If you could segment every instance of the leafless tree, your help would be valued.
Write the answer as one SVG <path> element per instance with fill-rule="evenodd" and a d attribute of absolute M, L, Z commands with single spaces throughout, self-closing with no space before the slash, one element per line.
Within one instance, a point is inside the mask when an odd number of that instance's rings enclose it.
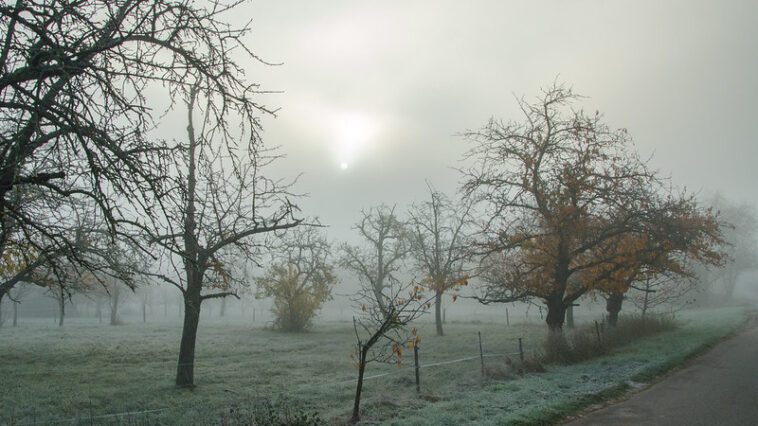
<path fill-rule="evenodd" d="M 410 249 L 407 233 L 404 225 L 395 214 L 395 207 L 381 205 L 362 212 L 362 219 L 353 227 L 364 241 L 363 246 L 354 246 L 346 244 L 342 246 L 343 255 L 341 261 L 341 266 L 355 273 L 362 284 L 373 291 L 378 308 L 386 312 L 387 301 L 383 299 L 385 289 L 399 283 L 396 275 Z"/>
<path fill-rule="evenodd" d="M 65 213 L 59 207 L 71 199 L 95 204 L 107 222 L 110 234 L 132 235 L 124 225 L 144 225 L 139 218 L 152 215 L 167 189 L 164 185 L 169 145 L 148 136 L 163 115 L 151 107 L 158 99 L 148 95 L 155 92 L 168 109 L 183 99 L 195 83 L 218 100 L 208 114 L 218 122 L 218 136 L 232 144 L 228 116 L 234 112 L 247 130 L 245 142 L 252 145 L 258 142 L 259 114 L 272 112 L 252 100 L 259 87 L 246 81 L 240 58 L 257 59 L 243 40 L 249 28 L 228 26 L 227 18 L 238 10 L 242 0 L 196 2 L 192 0 L 62 0 L 38 1 L 20 0 L 4 2 L 0 7 L 0 149 L 0 256 L 12 245 L 34 252 L 37 262 L 28 262 L 25 270 L 66 257 L 68 262 L 82 263 L 73 248 L 74 240 L 65 227 L 56 226 Z M 20 270 L 19 275 L 0 283 L 0 298 L 28 273 Z M 33 194 L 37 202 L 24 202 L 24 194 Z"/>
<path fill-rule="evenodd" d="M 627 298 L 639 309 L 643 318 L 647 315 L 648 312 L 658 307 L 665 305 L 683 307 L 687 305 L 688 301 L 686 297 L 692 293 L 697 287 L 695 279 L 678 276 L 664 275 L 657 275 L 648 277 L 632 285 L 632 290 L 627 294 Z"/>
<path fill-rule="evenodd" d="M 723 296 L 725 301 L 732 301 L 734 292 L 739 276 L 744 272 L 758 266 L 758 221 L 754 206 L 745 203 L 739 204 L 730 202 L 720 195 L 716 195 L 708 202 L 721 213 L 720 217 L 723 222 L 724 238 L 727 244 L 725 248 L 728 260 L 718 275 L 723 285 Z"/>
<path fill-rule="evenodd" d="M 182 387 L 194 386 L 195 343 L 200 316 L 201 303 L 205 300 L 234 296 L 238 298 L 235 287 L 244 283 L 237 279 L 239 263 L 246 260 L 255 262 L 262 250 L 268 251 L 273 243 L 270 239 L 276 233 L 300 224 L 301 220 L 294 217 L 297 209 L 289 200 L 289 184 L 267 178 L 263 174 L 263 169 L 277 158 L 261 146 L 237 148 L 221 135 L 217 122 L 208 116 L 216 107 L 214 94 L 200 88 L 192 89 L 187 99 L 188 113 L 187 139 L 173 169 L 173 187 L 164 199 L 161 218 L 154 221 L 148 233 L 150 240 L 161 252 L 161 262 L 151 275 L 179 288 L 184 298 L 184 320 L 175 385 Z M 198 113 L 202 118 L 199 127 L 195 125 L 196 104 L 202 95 L 205 102 Z"/>
<path fill-rule="evenodd" d="M 273 297 L 272 312 L 274 316 L 274 326 L 285 331 L 301 331 L 308 327 L 312 319 L 331 296 L 332 290 L 337 281 L 332 260 L 331 245 L 315 226 L 304 226 L 288 231 L 281 243 L 273 253 L 274 260 L 264 275 L 255 280 L 258 290 L 256 297 Z"/>
<path fill-rule="evenodd" d="M 440 192 L 429 186 L 429 199 L 412 207 L 409 214 L 408 231 L 412 252 L 417 268 L 424 276 L 420 283 L 434 294 L 436 331 L 437 335 L 443 336 L 442 315 L 442 299 L 445 292 L 467 283 L 468 273 L 466 263 L 470 256 L 467 229 L 471 224 L 471 215 L 472 203 L 466 199 L 458 206 Z"/>

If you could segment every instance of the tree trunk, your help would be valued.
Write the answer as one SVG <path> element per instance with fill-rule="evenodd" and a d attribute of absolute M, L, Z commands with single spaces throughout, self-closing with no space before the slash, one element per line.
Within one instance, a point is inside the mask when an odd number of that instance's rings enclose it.
<path fill-rule="evenodd" d="M 18 302 L 14 302 L 13 305 L 13 321 L 12 323 L 13 327 L 17 327 L 18 311 Z"/>
<path fill-rule="evenodd" d="M 436 333 L 439 336 L 444 336 L 443 329 L 441 311 L 442 304 L 442 300 L 443 292 L 437 291 L 435 295 L 435 311 Z"/>
<path fill-rule="evenodd" d="M 362 389 L 365 368 L 366 366 L 366 360 L 368 351 L 368 347 L 362 344 L 360 352 L 359 368 L 358 379 L 352 415 L 350 422 L 352 424 L 357 423 L 360 419 L 360 401 Z"/>
<path fill-rule="evenodd" d="M 102 301 L 100 300 L 99 299 L 96 303 L 96 314 L 98 318 L 98 323 L 101 324 L 102 322 Z"/>
<path fill-rule="evenodd" d="M 645 318 L 649 303 L 649 296 L 650 292 L 649 291 L 645 291 L 643 305 L 641 311 L 641 318 L 643 319 Z M 649 284 L 645 289 L 649 290 Z"/>
<path fill-rule="evenodd" d="M 610 326 L 616 326 L 618 321 L 618 315 L 622 307 L 624 297 L 623 293 L 611 293 L 606 300 L 606 310 L 608 313 L 608 322 Z"/>
<path fill-rule="evenodd" d="M 142 311 L 143 323 L 146 323 L 146 302 L 143 298 L 142 305 Z"/>
<path fill-rule="evenodd" d="M 575 325 L 574 322 L 573 308 L 573 304 L 566 309 L 566 324 L 569 329 L 573 329 Z"/>
<path fill-rule="evenodd" d="M 562 330 L 565 318 L 566 308 L 561 298 L 554 298 L 546 301 L 547 313 L 546 322 L 551 332 L 562 332 Z"/>
<path fill-rule="evenodd" d="M 221 300 L 220 312 L 219 316 L 223 318 L 225 315 L 225 314 L 227 299 L 226 297 L 222 297 Z"/>
<path fill-rule="evenodd" d="M 725 285 L 725 302 L 731 302 L 733 299 L 733 295 L 736 285 L 738 274 L 733 268 L 729 268 L 726 274 L 725 281 L 724 279 Z"/>
<path fill-rule="evenodd" d="M 569 347 L 563 332 L 563 326 L 565 318 L 566 307 L 563 302 L 562 298 L 558 297 L 546 300 L 547 311 L 546 322 L 549 328 L 546 345 L 546 350 L 550 358 L 561 361 L 565 361 L 569 355 Z"/>
<path fill-rule="evenodd" d="M 59 312 L 58 327 L 62 327 L 64 323 L 65 309 L 65 297 L 63 293 L 63 291 L 62 290 L 59 299 L 58 298 L 59 303 Z"/>
<path fill-rule="evenodd" d="M 118 314 L 118 310 L 120 295 L 120 288 L 118 285 L 114 285 L 111 297 L 110 306 L 111 304 L 110 315 L 110 325 L 116 325 L 119 323 Z"/>
<path fill-rule="evenodd" d="M 187 290 L 184 294 L 184 320 L 177 367 L 176 384 L 177 387 L 194 387 L 194 364 L 196 339 L 200 315 L 200 308 L 201 302 L 200 291 L 201 283 L 189 282 Z"/>

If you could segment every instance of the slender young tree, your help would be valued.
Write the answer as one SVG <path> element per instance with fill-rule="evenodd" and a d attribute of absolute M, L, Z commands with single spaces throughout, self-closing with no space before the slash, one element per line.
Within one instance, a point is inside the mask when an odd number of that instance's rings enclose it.
<path fill-rule="evenodd" d="M 379 295 L 369 283 L 365 281 L 353 300 L 360 311 L 358 318 L 353 318 L 354 329 L 357 345 L 352 357 L 357 362 L 358 374 L 353 409 L 350 423 L 357 423 L 360 419 L 360 406 L 365 370 L 368 363 L 375 362 L 387 362 L 401 364 L 405 347 L 412 349 L 421 342 L 416 328 L 408 329 L 410 323 L 424 314 L 432 301 L 423 294 L 423 288 L 415 283 L 404 284 L 395 281 L 384 287 Z"/>
<path fill-rule="evenodd" d="M 343 243 L 341 265 L 358 276 L 360 282 L 374 292 L 374 298 L 379 309 L 386 311 L 385 295 L 384 290 L 389 287 L 398 283 L 396 275 L 410 249 L 405 225 L 398 218 L 395 213 L 395 207 L 381 206 L 362 211 L 362 219 L 353 227 L 364 242 L 363 246 L 355 246 Z"/>
<path fill-rule="evenodd" d="M 420 283 L 434 294 L 436 334 L 440 336 L 444 335 L 443 328 L 442 307 L 443 295 L 448 291 L 467 283 L 468 273 L 465 266 L 470 253 L 466 228 L 471 224 L 471 213 L 472 203 L 465 201 L 460 205 L 456 205 L 443 194 L 429 186 L 429 199 L 412 207 L 409 214 L 408 231 L 412 254 L 418 270 L 422 272 L 424 278 Z"/>

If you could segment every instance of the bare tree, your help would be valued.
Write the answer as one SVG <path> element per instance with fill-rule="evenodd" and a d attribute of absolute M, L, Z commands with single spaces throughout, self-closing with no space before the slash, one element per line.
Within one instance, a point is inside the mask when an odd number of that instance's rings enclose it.
<path fill-rule="evenodd" d="M 410 252 L 410 247 L 405 226 L 398 218 L 395 213 L 395 207 L 381 206 L 362 211 L 362 219 L 354 227 L 364 241 L 362 247 L 343 244 L 342 249 L 343 254 L 340 264 L 345 268 L 356 274 L 362 284 L 373 291 L 375 300 L 379 309 L 386 312 L 387 302 L 383 298 L 385 289 L 399 283 L 394 273 L 398 272 L 405 257 Z"/>
<path fill-rule="evenodd" d="M 456 205 L 443 194 L 429 186 L 429 200 L 413 206 L 409 215 L 408 232 L 414 258 L 418 269 L 423 273 L 422 285 L 434 293 L 436 334 L 443 336 L 442 315 L 442 299 L 445 292 L 467 283 L 468 274 L 466 263 L 470 253 L 466 226 L 470 225 L 472 203 L 466 200 L 460 205 Z"/>
<path fill-rule="evenodd" d="M 249 28 L 228 26 L 226 18 L 235 12 L 243 0 L 197 2 L 193 0 L 63 0 L 37 1 L 17 0 L 0 5 L 0 100 L 0 256 L 13 244 L 34 252 L 38 262 L 27 262 L 26 269 L 67 257 L 69 262 L 82 262 L 73 249 L 72 235 L 57 223 L 66 216 L 59 206 L 72 199 L 94 203 L 108 223 L 111 235 L 129 228 L 125 224 L 142 226 L 141 216 L 151 216 L 165 191 L 167 145 L 148 134 L 159 124 L 150 93 L 160 93 L 162 103 L 169 109 L 186 95 L 201 75 L 201 89 L 214 94 L 220 101 L 207 113 L 228 129 L 228 113 L 237 112 L 251 145 L 258 140 L 258 114 L 272 112 L 252 100 L 259 87 L 245 81 L 241 58 L 257 59 L 242 40 Z M 23 271 L 0 284 L 0 301 L 6 292 L 29 274 Z M 37 202 L 24 202 L 23 194 L 33 194 Z M 230 140 L 230 133 L 221 131 L 218 136 Z M 135 210 L 147 213 L 134 215 Z"/>
<path fill-rule="evenodd" d="M 412 347 L 421 341 L 415 328 L 408 330 L 407 326 L 427 311 L 431 300 L 422 294 L 423 288 L 414 282 L 404 285 L 398 282 L 393 282 L 384 287 L 379 295 L 369 283 L 365 283 L 353 299 L 361 313 L 359 318 L 353 320 L 357 344 L 353 358 L 357 361 L 358 375 L 353 410 L 350 422 L 355 423 L 360 420 L 360 405 L 365 369 L 369 362 L 390 362 L 400 364 L 405 347 Z"/>
<path fill-rule="evenodd" d="M 632 288 L 626 296 L 640 311 L 643 318 L 652 310 L 664 305 L 684 307 L 689 301 L 684 298 L 697 288 L 695 279 L 677 276 L 665 275 L 660 275 L 656 276 L 651 276 L 633 284 Z"/>
<path fill-rule="evenodd" d="M 726 252 L 729 260 L 719 274 L 723 287 L 725 301 L 732 301 L 734 292 L 739 276 L 745 271 L 758 266 L 758 221 L 754 206 L 747 204 L 738 204 L 730 202 L 720 195 L 716 195 L 710 202 L 714 209 L 718 209 L 724 224 L 724 238 L 727 243 Z"/>
<path fill-rule="evenodd" d="M 274 253 L 274 261 L 264 276 L 255 279 L 258 290 L 256 297 L 273 297 L 272 312 L 274 316 L 274 326 L 285 331 L 301 331 L 310 326 L 311 321 L 326 301 L 330 299 L 332 290 L 337 281 L 331 256 L 331 245 L 316 227 L 308 226 L 288 231 L 280 246 Z"/>
<path fill-rule="evenodd" d="M 195 343 L 200 316 L 201 303 L 206 300 L 231 296 L 238 297 L 234 286 L 244 284 L 235 278 L 234 263 L 247 259 L 254 262 L 263 249 L 267 250 L 273 243 L 266 239 L 278 232 L 298 225 L 302 221 L 293 216 L 297 209 L 287 198 L 289 185 L 266 178 L 262 173 L 264 167 L 276 159 L 259 145 L 252 148 L 237 148 L 219 134 L 223 127 L 208 115 L 216 107 L 214 93 L 196 86 L 187 98 L 188 112 L 187 139 L 174 167 L 173 190 L 165 196 L 161 220 L 155 220 L 149 233 L 151 241 L 162 250 L 161 263 L 152 275 L 180 289 L 184 300 L 184 321 L 175 384 L 180 387 L 194 386 Z M 199 94 L 204 96 L 205 101 L 200 127 L 196 127 L 194 114 Z"/>

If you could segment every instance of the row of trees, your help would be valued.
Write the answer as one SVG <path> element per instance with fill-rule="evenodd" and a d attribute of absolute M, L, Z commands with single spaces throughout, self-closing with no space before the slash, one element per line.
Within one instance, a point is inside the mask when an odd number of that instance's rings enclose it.
<path fill-rule="evenodd" d="M 176 377 L 177 386 L 193 386 L 194 348 L 201 304 L 205 300 L 233 295 L 234 264 L 243 258 L 256 260 L 272 242 L 271 234 L 299 224 L 296 206 L 288 201 L 290 184 L 265 177 L 260 171 L 278 157 L 263 145 L 259 136 L 261 117 L 274 112 L 255 101 L 259 86 L 246 80 L 242 61 L 259 60 L 247 47 L 248 25 L 230 26 L 229 19 L 243 1 L 143 0 L 103 0 L 31 2 L 20 0 L 0 5 L 0 25 L 3 29 L 0 53 L 0 256 L 4 261 L 0 300 L 20 281 L 59 288 L 62 294 L 78 283 L 89 281 L 105 282 L 109 276 L 134 288 L 144 276 L 177 286 L 184 298 L 185 316 Z M 154 133 L 163 115 L 153 107 L 163 104 L 167 112 L 184 105 L 187 110 L 187 134 L 175 140 L 163 140 Z"/>
<path fill-rule="evenodd" d="M 538 102 L 518 101 L 525 120 L 505 123 L 493 119 L 484 128 L 465 134 L 474 145 L 466 156 L 475 164 L 464 172 L 463 193 L 485 206 L 486 212 L 477 244 L 486 266 L 481 276 L 486 284 L 479 298 L 484 303 L 539 299 L 547 309 L 546 322 L 551 331 L 560 334 L 567 310 L 581 297 L 593 291 L 608 296 L 610 319 L 614 322 L 625 293 L 636 283 L 664 276 L 693 277 L 693 265 L 720 266 L 725 260 L 724 239 L 716 213 L 699 205 L 694 196 L 674 191 L 636 155 L 626 130 L 613 130 L 603 123 L 599 113 L 590 115 L 574 107 L 579 97 L 563 86 L 555 85 L 545 90 Z"/>
<path fill-rule="evenodd" d="M 305 327 L 336 281 L 325 238 L 309 225 L 293 202 L 292 181 L 273 180 L 263 172 L 280 154 L 261 143 L 261 118 L 275 112 L 255 101 L 260 88 L 246 79 L 242 60 L 260 61 L 244 42 L 249 26 L 231 27 L 229 18 L 244 1 L 142 0 L 53 0 L 42 3 L 20 0 L 0 6 L 0 25 L 5 29 L 0 46 L 0 230 L 0 302 L 20 281 L 60 289 L 61 297 L 77 285 L 119 280 L 131 288 L 148 279 L 176 287 L 184 299 L 184 319 L 176 375 L 177 387 L 194 385 L 194 351 L 202 301 L 235 296 L 250 264 L 260 267 L 269 254 L 275 260 L 258 282 L 260 296 L 273 296 L 282 329 Z M 716 214 L 699 206 L 691 195 L 674 192 L 638 158 L 625 131 L 607 128 L 599 116 L 572 109 L 577 96 L 561 86 L 553 86 L 535 103 L 520 101 L 524 122 L 490 121 L 483 129 L 465 134 L 474 145 L 466 157 L 472 165 L 463 171 L 462 202 L 453 202 L 430 188 L 430 199 L 413 207 L 402 222 L 388 206 L 364 211 L 356 230 L 366 243 L 362 246 L 343 246 L 340 265 L 354 272 L 364 285 L 367 309 L 381 329 L 395 329 L 416 316 L 403 314 L 405 307 L 431 306 L 421 291 L 428 290 L 435 303 L 438 334 L 443 333 L 440 315 L 443 294 L 475 275 L 486 284 L 477 298 L 485 303 L 538 299 L 545 303 L 550 331 L 560 332 L 568 308 L 589 291 L 621 298 L 634 284 L 663 276 L 692 276 L 692 264 L 719 265 L 724 262 L 723 237 Z M 156 136 L 163 116 L 151 108 L 162 103 L 168 112 L 186 108 L 186 134 L 169 141 Z M 397 276 L 402 258 L 411 257 L 419 277 L 406 297 L 400 293 L 410 285 Z"/>

